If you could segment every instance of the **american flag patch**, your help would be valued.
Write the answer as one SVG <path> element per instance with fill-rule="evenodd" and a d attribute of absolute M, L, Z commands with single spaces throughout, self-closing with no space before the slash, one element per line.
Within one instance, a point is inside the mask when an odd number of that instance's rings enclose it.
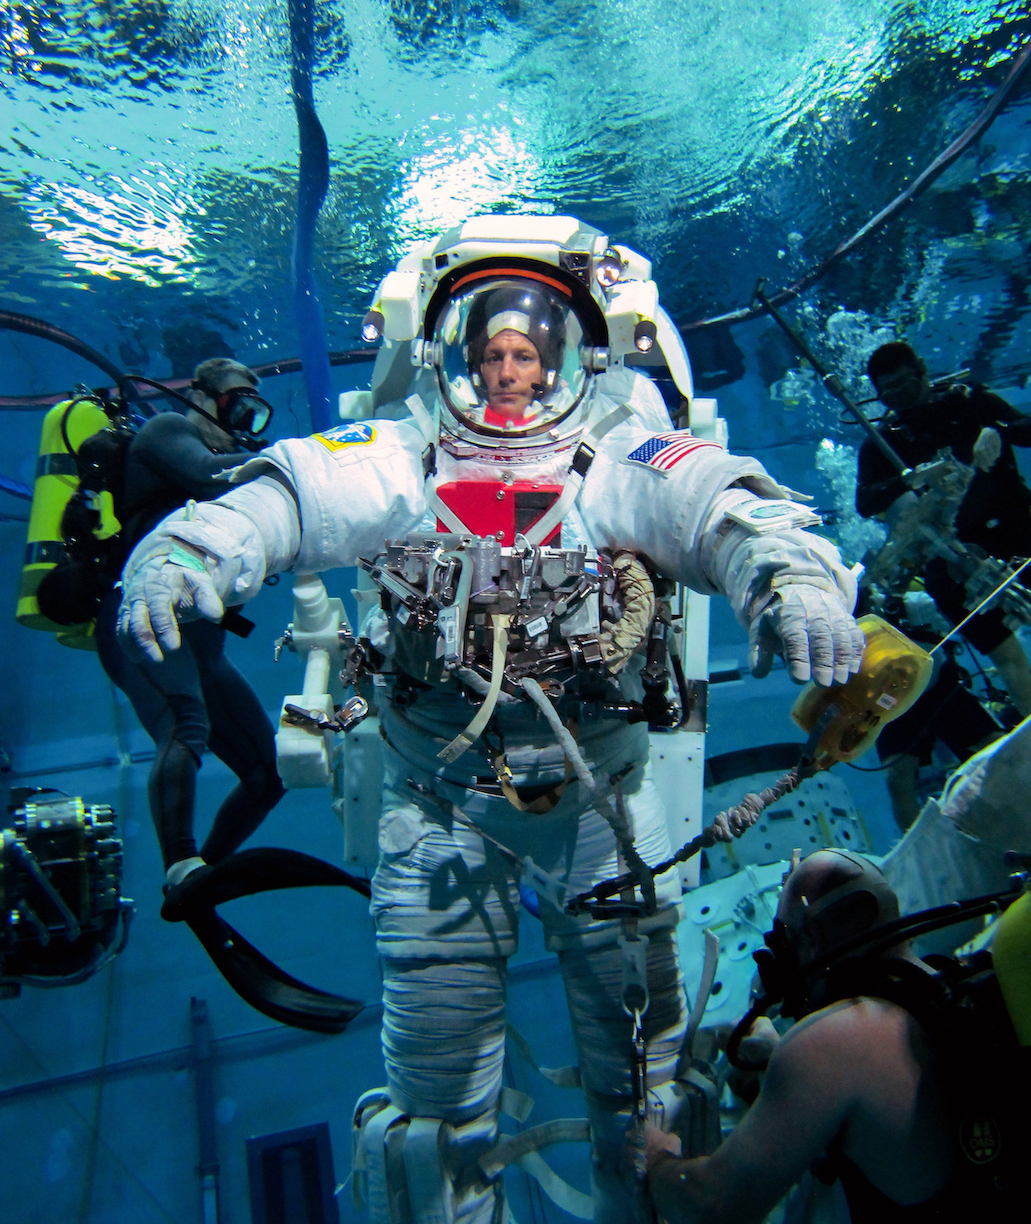
<path fill-rule="evenodd" d="M 668 472 L 686 456 L 702 448 L 710 448 L 723 449 L 719 443 L 700 439 L 684 432 L 674 432 L 666 434 L 655 435 L 628 454 L 627 460 L 641 464 L 663 472 Z"/>

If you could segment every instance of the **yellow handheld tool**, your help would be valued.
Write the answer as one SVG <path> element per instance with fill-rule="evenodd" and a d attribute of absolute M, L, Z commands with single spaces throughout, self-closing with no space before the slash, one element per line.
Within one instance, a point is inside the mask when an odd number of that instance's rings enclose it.
<path fill-rule="evenodd" d="M 810 753 L 816 769 L 828 769 L 837 761 L 851 762 L 870 748 L 885 725 L 907 711 L 927 687 L 933 668 L 932 656 L 894 627 L 875 615 L 866 615 L 857 621 L 865 636 L 866 645 L 860 670 L 843 685 L 826 688 L 811 683 L 803 689 L 792 709 L 792 718 L 809 736 L 819 735 Z"/>

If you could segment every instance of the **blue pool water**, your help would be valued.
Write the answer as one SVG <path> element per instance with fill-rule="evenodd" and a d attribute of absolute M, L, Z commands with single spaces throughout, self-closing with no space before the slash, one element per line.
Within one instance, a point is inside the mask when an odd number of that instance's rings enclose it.
<path fill-rule="evenodd" d="M 567 213 L 652 258 L 662 302 L 685 334 L 699 391 L 718 397 L 734 452 L 757 455 L 780 481 L 814 497 L 849 561 L 877 542 L 879 527 L 854 517 L 850 479 L 860 437 L 769 318 L 716 327 L 704 321 L 748 305 L 758 276 L 776 290 L 797 280 L 889 203 L 971 123 L 1004 81 L 1031 28 L 1021 0 L 548 0 L 319 0 L 314 4 L 313 99 L 329 145 L 329 188 L 315 227 L 311 256 L 330 350 L 355 350 L 374 287 L 407 249 L 480 212 Z M 259 899 L 248 912 L 264 951 L 302 977 L 373 1003 L 342 1041 L 279 1030 L 229 993 L 187 934 L 156 919 L 159 866 L 144 791 L 149 743 L 90 655 L 63 649 L 5 615 L 0 734 L 7 786 L 49 784 L 118 808 L 126 845 L 126 889 L 141 911 L 118 969 L 76 987 L 0 1000 L 0 1223 L 190 1224 L 202 1218 L 189 999 L 208 1000 L 223 1224 L 249 1222 L 246 1138 L 329 1121 L 337 1182 L 348 1176 L 350 1102 L 382 1079 L 375 1007 L 381 990 L 368 915 L 354 896 L 310 899 L 302 916 L 282 897 Z M 299 183 L 287 0 L 22 0 L 0 6 L 0 308 L 44 320 L 77 336 L 121 369 L 160 379 L 187 376 L 200 358 L 226 353 L 252 365 L 301 354 L 290 275 Z M 921 197 L 785 308 L 859 399 L 871 394 L 861 372 L 873 347 L 896 336 L 913 342 L 936 375 L 963 369 L 1031 412 L 1031 72 L 989 128 Z M 16 491 L 0 491 L 0 608 L 14 611 L 28 504 L 16 490 L 33 482 L 42 409 L 25 401 L 104 381 L 89 362 L 40 338 L 0 329 L 0 473 Z M 795 692 L 781 671 L 764 687 L 747 677 L 712 695 L 710 753 L 798 738 L 786 715 Z M 555 975 L 530 925 L 511 982 L 519 1023 L 554 1063 L 575 1058 Z M 298 678 L 288 659 L 273 670 L 270 644 L 291 617 L 288 582 L 260 599 L 254 636 L 231 649 L 270 711 Z M 296 791 L 271 816 L 261 838 L 340 861 L 340 826 Z M 305 381 L 297 372 L 265 380 L 278 437 L 310 433 Z M 881 775 L 846 778 L 878 851 L 894 835 Z M 746 641 L 727 610 L 714 603 L 710 658 L 728 673 L 744 665 Z M 580 1108 L 522 1067 L 512 1084 L 538 1095 L 541 1119 Z M 520 1224 L 568 1218 L 521 1183 L 512 1192 Z M 203 769 L 199 810 L 210 811 L 229 784 L 214 761 Z M 365 385 L 368 363 L 333 367 L 331 393 Z M 586 1187 L 584 1153 L 572 1150 L 552 1161 Z M 337 1198 L 341 1219 L 356 1219 L 347 1188 Z"/>

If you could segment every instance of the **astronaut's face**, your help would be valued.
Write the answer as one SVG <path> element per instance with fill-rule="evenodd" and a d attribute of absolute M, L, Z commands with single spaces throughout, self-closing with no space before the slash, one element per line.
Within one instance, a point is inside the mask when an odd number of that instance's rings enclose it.
<path fill-rule="evenodd" d="M 521 420 L 534 399 L 544 377 L 540 357 L 535 345 L 526 337 L 510 328 L 497 333 L 486 345 L 480 371 L 487 390 L 487 401 L 495 413 L 511 420 Z"/>

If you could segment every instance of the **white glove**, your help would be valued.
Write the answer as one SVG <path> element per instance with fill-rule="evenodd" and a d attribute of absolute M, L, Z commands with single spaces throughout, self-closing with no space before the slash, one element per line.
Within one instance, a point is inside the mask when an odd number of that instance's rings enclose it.
<path fill-rule="evenodd" d="M 851 674 L 859 670 L 865 643 L 863 632 L 849 613 L 839 592 L 804 583 L 784 584 L 750 625 L 749 662 L 753 676 L 762 677 L 769 672 L 775 652 L 783 655 L 791 678 L 798 683 L 805 683 L 811 678 L 819 685 L 844 684 Z"/>
<path fill-rule="evenodd" d="M 133 565 L 127 566 L 123 582 L 123 597 L 118 616 L 117 632 L 124 649 L 133 657 L 142 652 L 155 662 L 163 660 L 162 650 L 178 650 L 181 644 L 179 621 L 203 617 L 218 623 L 224 615 L 224 605 L 198 551 L 171 537 L 155 539 L 152 551 L 145 557 L 133 557 Z"/>
<path fill-rule="evenodd" d="M 1001 456 L 1002 448 L 1002 440 L 998 431 L 990 427 L 985 427 L 981 431 L 973 447 L 973 465 L 983 472 L 988 472 Z"/>

